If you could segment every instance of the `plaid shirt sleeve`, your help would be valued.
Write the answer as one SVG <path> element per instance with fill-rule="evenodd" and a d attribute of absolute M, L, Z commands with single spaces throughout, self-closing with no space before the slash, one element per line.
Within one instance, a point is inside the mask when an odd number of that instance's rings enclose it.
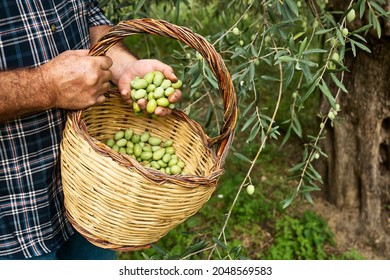
<path fill-rule="evenodd" d="M 62 110 L 53 109 L 13 120 L 0 124 L 0 257 L 13 258 L 29 258 L 53 251 L 66 241 L 73 231 L 64 213 L 59 157 L 60 153 L 59 147 L 66 118 L 66 113 Z M 98 7 L 97 1 L 73 0 L 66 0 L 39 1 L 33 0 L 0 0 L 0 70 L 6 70 L 21 67 L 36 67 L 50 60 L 63 51 L 75 49 L 89 49 L 89 26 L 112 24 L 104 16 Z"/>
<path fill-rule="evenodd" d="M 98 1 L 92 1 L 92 3 L 90 3 L 88 16 L 89 22 L 89 26 L 108 25 L 112 25 L 112 24 L 104 15 L 98 5 Z"/>

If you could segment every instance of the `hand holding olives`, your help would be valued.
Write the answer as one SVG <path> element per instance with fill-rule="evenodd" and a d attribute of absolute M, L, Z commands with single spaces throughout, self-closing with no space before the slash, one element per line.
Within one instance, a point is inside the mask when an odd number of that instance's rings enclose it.
<path fill-rule="evenodd" d="M 164 116 L 168 115 L 173 108 L 175 108 L 175 104 L 180 101 L 182 97 L 180 89 L 182 86 L 182 81 L 178 80 L 173 83 L 168 79 L 164 77 L 163 73 L 159 71 L 153 71 L 144 75 L 144 78 L 138 77 L 134 78 L 130 83 L 131 89 L 131 97 L 133 101 L 133 108 L 136 113 L 145 112 L 152 115 Z"/>

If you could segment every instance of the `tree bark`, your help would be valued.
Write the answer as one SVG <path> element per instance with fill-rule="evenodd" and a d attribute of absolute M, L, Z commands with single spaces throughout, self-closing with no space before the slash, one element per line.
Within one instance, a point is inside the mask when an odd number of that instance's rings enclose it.
<path fill-rule="evenodd" d="M 322 172 L 324 179 L 323 193 L 327 200 L 342 210 L 352 211 L 357 216 L 356 233 L 380 251 L 385 258 L 390 257 L 390 142 L 390 41 L 389 37 L 385 36 L 380 39 L 373 37 L 369 40 L 368 46 L 371 50 L 371 54 L 360 50 L 354 58 L 351 52 L 347 52 L 344 63 L 349 71 L 345 71 L 344 82 L 348 92 L 341 95 L 338 101 L 341 107 L 337 120 L 333 126 L 328 126 L 326 130 L 326 139 L 323 146 L 324 152 L 328 155 Z M 327 112 L 328 106 L 324 100 L 322 107 L 323 112 Z"/>

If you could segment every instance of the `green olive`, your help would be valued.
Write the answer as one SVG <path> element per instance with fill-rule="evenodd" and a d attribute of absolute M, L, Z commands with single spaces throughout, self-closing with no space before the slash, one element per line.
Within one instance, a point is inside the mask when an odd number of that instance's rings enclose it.
<path fill-rule="evenodd" d="M 164 76 L 162 72 L 158 71 L 154 71 L 154 73 L 153 84 L 157 86 L 157 87 L 160 86 L 164 79 Z"/>
<path fill-rule="evenodd" d="M 116 132 L 114 136 L 114 140 L 116 141 L 122 139 L 124 137 L 125 133 L 123 130 L 119 130 L 121 131 Z"/>
<path fill-rule="evenodd" d="M 177 82 L 173 83 L 172 82 L 172 86 L 174 89 L 178 89 L 182 87 L 182 81 L 181 80 L 177 80 Z"/>
<path fill-rule="evenodd" d="M 141 156 L 142 152 L 142 148 L 139 144 L 138 142 L 137 144 L 135 144 L 134 148 L 133 152 L 134 150 L 134 154 L 137 158 Z"/>
<path fill-rule="evenodd" d="M 164 89 L 161 87 L 157 87 L 154 91 L 154 98 L 157 99 L 158 99 L 164 96 Z"/>
<path fill-rule="evenodd" d="M 148 101 L 154 100 L 154 92 L 149 92 L 147 97 Z"/>
<path fill-rule="evenodd" d="M 148 143 L 153 146 L 158 146 L 160 145 L 162 141 L 161 138 L 155 136 L 151 136 L 150 138 L 149 136 Z"/>
<path fill-rule="evenodd" d="M 157 169 L 157 170 L 161 168 L 160 164 L 156 161 L 152 161 L 151 163 L 151 167 Z"/>
<path fill-rule="evenodd" d="M 157 87 L 153 84 L 149 84 L 147 88 L 146 89 L 146 90 L 148 93 L 153 92 L 156 88 Z"/>
<path fill-rule="evenodd" d="M 163 107 L 168 107 L 170 103 L 168 99 L 164 97 L 160 97 L 162 98 L 158 98 L 157 101 L 157 105 Z"/>
<path fill-rule="evenodd" d="M 125 130 L 124 136 L 126 140 L 130 140 L 132 138 L 133 134 L 133 129 L 129 128 Z"/>
<path fill-rule="evenodd" d="M 152 159 L 153 155 L 154 154 L 150 151 L 143 151 L 140 156 L 143 160 L 148 160 Z"/>
<path fill-rule="evenodd" d="M 112 148 L 114 146 L 115 142 L 115 140 L 113 139 L 109 139 L 106 141 L 106 145 Z"/>
<path fill-rule="evenodd" d="M 148 101 L 146 109 L 149 114 L 155 113 L 154 112 L 157 107 L 157 101 L 154 99 L 152 99 Z"/>
<path fill-rule="evenodd" d="M 254 185 L 250 184 L 249 184 L 246 189 L 248 194 L 251 195 L 254 193 L 255 189 Z"/>
<path fill-rule="evenodd" d="M 153 152 L 161 148 L 159 145 L 154 145 L 152 146 L 151 147 Z"/>
<path fill-rule="evenodd" d="M 166 163 L 161 159 L 156 162 L 160 165 L 160 166 L 164 168 L 167 167 L 167 163 Z"/>
<path fill-rule="evenodd" d="M 129 155 L 133 155 L 134 151 L 132 147 L 127 147 L 126 149 L 126 153 Z"/>
<path fill-rule="evenodd" d="M 137 102 L 133 102 L 133 108 L 136 113 L 138 113 L 142 111 Z"/>
<path fill-rule="evenodd" d="M 135 144 L 139 143 L 141 141 L 140 136 L 141 135 L 135 134 L 134 134 L 131 139 L 131 143 L 132 142 Z"/>
<path fill-rule="evenodd" d="M 173 140 L 171 139 L 169 139 L 165 141 L 164 142 L 162 145 L 164 147 L 169 147 L 173 145 Z"/>
<path fill-rule="evenodd" d="M 116 140 L 116 145 L 120 147 L 125 147 L 127 143 L 127 140 L 123 138 L 121 140 L 120 138 L 117 142 Z"/>
<path fill-rule="evenodd" d="M 159 149 L 153 153 L 153 160 L 157 161 L 161 159 L 162 159 L 163 155 L 164 157 L 165 152 L 165 148 L 161 148 Z"/>
<path fill-rule="evenodd" d="M 141 142 L 147 142 L 150 137 L 150 133 L 147 131 L 146 131 L 142 133 L 140 137 Z"/>
<path fill-rule="evenodd" d="M 164 157 L 163 155 L 162 159 L 165 163 L 169 163 L 171 159 L 171 155 L 169 154 L 164 154 Z"/>
<path fill-rule="evenodd" d="M 172 83 L 169 79 L 164 79 L 161 84 L 160 86 L 165 90 L 166 89 L 169 87 L 171 87 Z"/>
<path fill-rule="evenodd" d="M 132 85 L 131 83 L 132 88 L 139 90 L 137 89 L 143 89 L 147 88 L 147 87 L 149 83 L 144 79 L 138 79 L 134 81 L 133 81 Z"/>
<path fill-rule="evenodd" d="M 145 73 L 144 80 L 146 80 L 148 84 L 152 84 L 153 83 L 153 79 L 154 79 L 155 74 L 152 70 L 152 72 L 150 72 L 146 74 Z"/>
<path fill-rule="evenodd" d="M 175 89 L 173 87 L 169 87 L 165 89 L 164 94 L 166 97 L 167 97 L 174 92 Z"/>
<path fill-rule="evenodd" d="M 168 166 L 171 167 L 178 164 L 178 160 L 176 159 L 172 159 L 168 162 Z"/>
<path fill-rule="evenodd" d="M 356 17 L 356 13 L 354 9 L 352 9 L 348 12 L 347 16 L 347 20 L 348 22 L 352 22 L 355 18 Z"/>
<path fill-rule="evenodd" d="M 139 80 L 141 78 L 138 76 L 136 76 L 130 83 L 131 88 L 133 88 L 135 81 Z"/>
<path fill-rule="evenodd" d="M 119 152 L 119 146 L 118 146 L 115 144 L 112 148 L 114 151 Z"/>
<path fill-rule="evenodd" d="M 135 95 L 137 91 L 136 89 L 132 89 L 131 91 L 131 95 L 130 93 L 132 99 L 135 100 L 136 100 Z"/>
<path fill-rule="evenodd" d="M 131 140 L 130 138 L 126 145 L 126 147 L 131 148 L 135 147 L 134 146 L 134 144 Z"/>
<path fill-rule="evenodd" d="M 175 154 L 175 150 L 174 147 L 171 146 L 166 148 L 166 153 L 171 154 L 171 155 Z"/>
<path fill-rule="evenodd" d="M 140 100 L 138 99 L 145 98 L 147 95 L 147 93 L 145 89 L 138 89 L 134 95 L 135 100 Z"/>
<path fill-rule="evenodd" d="M 153 147 L 149 145 L 145 145 L 146 146 L 142 147 L 144 152 L 145 151 L 148 151 L 153 152 L 152 148 Z"/>
<path fill-rule="evenodd" d="M 170 167 L 170 171 L 172 175 L 176 175 L 181 173 L 182 171 L 182 170 L 178 165 L 174 165 Z"/>
<path fill-rule="evenodd" d="M 178 160 L 178 161 L 177 165 L 183 169 L 185 167 L 185 163 L 181 160 Z"/>
<path fill-rule="evenodd" d="M 333 54 L 332 52 L 331 59 L 336 61 L 339 62 L 340 60 L 340 55 L 336 52 L 334 52 Z"/>

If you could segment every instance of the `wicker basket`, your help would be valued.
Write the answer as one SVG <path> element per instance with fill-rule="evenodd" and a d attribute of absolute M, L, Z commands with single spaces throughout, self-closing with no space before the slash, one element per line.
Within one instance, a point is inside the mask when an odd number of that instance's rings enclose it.
<path fill-rule="evenodd" d="M 141 19 L 121 22 L 106 33 L 90 51 L 90 55 L 104 55 L 108 49 L 126 36 L 139 33 L 152 34 L 179 40 L 199 52 L 208 63 L 218 82 L 224 103 L 224 116 L 220 134 L 212 139 L 206 135 L 201 126 L 179 110 L 173 110 L 172 114 L 163 118 L 150 118 L 146 116 L 136 116 L 128 104 L 123 103 L 115 90 L 109 92 L 107 100 L 104 104 L 69 113 L 61 145 L 61 164 L 65 205 L 68 219 L 77 230 L 92 243 L 100 247 L 120 251 L 129 251 L 147 248 L 158 240 L 174 227 L 196 213 L 209 199 L 216 188 L 219 179 L 223 172 L 223 164 L 232 143 L 237 114 L 236 99 L 231 79 L 222 59 L 212 46 L 201 36 L 184 27 L 177 26 L 165 21 L 149 19 Z M 174 141 L 177 155 L 185 161 L 187 175 L 167 175 L 152 169 L 146 168 L 129 156 L 117 153 L 102 143 L 119 129 L 123 129 L 131 127 L 139 134 L 147 128 L 151 134 Z"/>

